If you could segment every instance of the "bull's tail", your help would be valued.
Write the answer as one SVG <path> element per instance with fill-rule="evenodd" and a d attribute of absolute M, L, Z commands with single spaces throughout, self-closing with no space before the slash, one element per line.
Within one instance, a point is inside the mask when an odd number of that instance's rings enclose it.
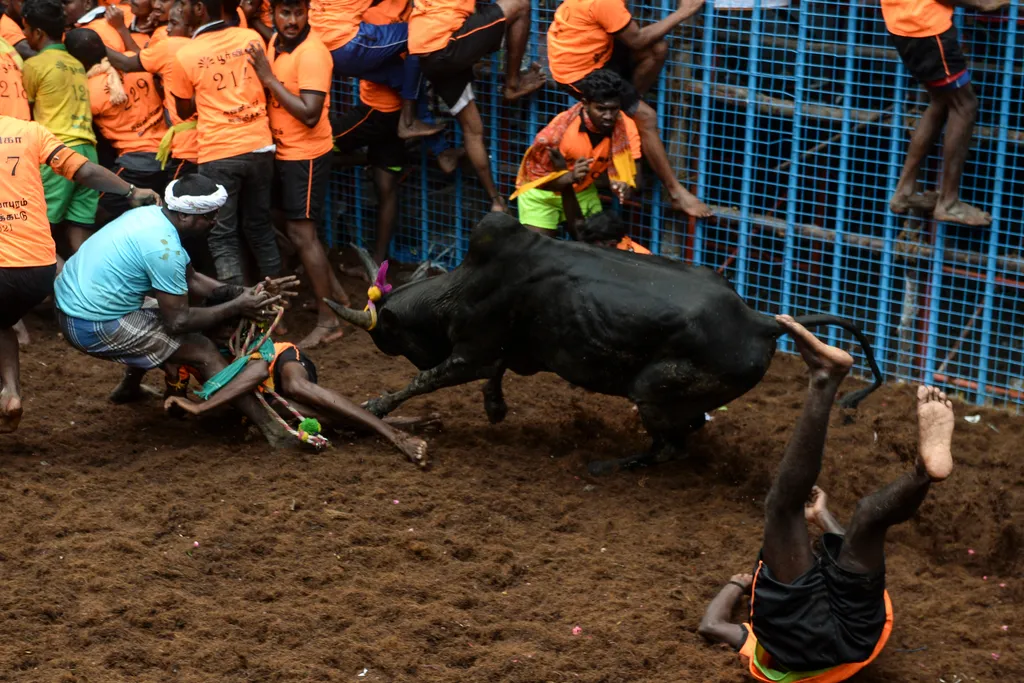
<path fill-rule="evenodd" d="M 861 345 L 875 381 L 871 386 L 853 392 L 844 396 L 839 402 L 842 407 L 856 408 L 863 399 L 883 385 L 884 379 L 883 374 L 876 361 L 870 341 L 856 323 L 839 317 L 828 315 L 807 315 L 793 318 L 799 323 L 808 329 L 830 325 L 836 325 L 851 333 Z"/>

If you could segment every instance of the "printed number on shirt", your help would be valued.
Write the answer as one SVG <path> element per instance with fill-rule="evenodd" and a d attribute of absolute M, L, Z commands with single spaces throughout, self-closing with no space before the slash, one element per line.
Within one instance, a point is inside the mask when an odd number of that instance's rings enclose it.
<path fill-rule="evenodd" d="M 20 161 L 20 156 L 6 156 L 6 162 L 10 168 L 10 172 L 11 176 L 15 176 L 17 168 Z"/>
<path fill-rule="evenodd" d="M 11 83 L 7 81 L 0 81 L 0 98 L 10 98 L 27 99 L 27 95 L 23 87 L 11 87 Z"/>
<path fill-rule="evenodd" d="M 216 84 L 216 90 L 219 91 L 226 89 L 228 87 L 238 87 L 240 83 L 244 83 L 248 81 L 250 77 L 247 65 L 242 67 L 241 78 L 237 78 L 235 72 L 231 70 L 224 72 L 218 71 L 213 73 L 212 79 Z"/>
<path fill-rule="evenodd" d="M 134 104 L 138 103 L 142 98 L 143 96 L 148 95 L 149 89 L 149 85 L 145 79 L 138 79 L 135 84 L 129 87 L 127 93 L 127 100 L 124 107 L 125 111 L 131 110 Z"/>
<path fill-rule="evenodd" d="M 80 102 L 89 103 L 89 98 L 86 86 L 82 85 L 78 85 L 73 88 L 73 92 L 76 98 Z"/>

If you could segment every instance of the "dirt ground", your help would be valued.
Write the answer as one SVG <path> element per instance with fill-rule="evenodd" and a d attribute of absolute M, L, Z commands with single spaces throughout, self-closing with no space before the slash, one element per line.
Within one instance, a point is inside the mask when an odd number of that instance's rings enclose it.
<path fill-rule="evenodd" d="M 721 411 L 695 439 L 689 460 L 594 480 L 586 475 L 587 460 L 628 455 L 647 444 L 627 401 L 583 393 L 551 375 L 507 378 L 508 421 L 488 425 L 477 385 L 451 389 L 407 404 L 400 414 L 440 412 L 445 430 L 429 436 L 432 467 L 422 472 L 375 438 L 348 437 L 327 452 L 275 451 L 243 439 L 245 432 L 231 412 L 185 422 L 165 418 L 158 401 L 115 407 L 104 400 L 121 373 L 117 366 L 87 358 L 57 339 L 53 323 L 39 315 L 29 320 L 35 343 L 22 355 L 26 416 L 17 435 L 0 437 L 0 502 L 7 522 L 0 529 L 0 681 L 55 683 L 137 681 L 737 682 L 747 680 L 736 654 L 704 644 L 695 631 L 705 605 L 733 573 L 751 570 L 759 547 L 763 497 L 804 395 L 803 365 L 780 355 L 761 387 Z M 888 580 L 896 614 L 893 635 L 882 656 L 855 680 L 859 683 L 1024 681 L 1022 534 L 1024 527 L 1024 419 L 959 404 L 954 456 L 960 465 L 950 480 L 934 488 L 917 518 L 890 533 Z M 844 521 L 858 498 L 898 475 L 917 444 L 911 387 L 892 384 L 870 398 L 853 414 L 835 409 L 821 484 Z M 358 400 L 404 384 L 414 373 L 409 362 L 382 356 L 363 333 L 354 330 L 341 342 L 313 353 L 322 383 Z M 312 326 L 311 314 L 292 314 L 292 340 Z M 962 418 L 981 413 L 977 425 Z"/>

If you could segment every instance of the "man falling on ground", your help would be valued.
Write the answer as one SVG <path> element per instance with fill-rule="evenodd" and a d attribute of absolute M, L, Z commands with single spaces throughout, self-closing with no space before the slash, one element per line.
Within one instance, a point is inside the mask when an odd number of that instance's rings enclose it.
<path fill-rule="evenodd" d="M 901 58 L 910 73 L 928 92 L 929 104 L 914 130 L 896 191 L 890 201 L 890 209 L 897 214 L 905 214 L 912 209 L 929 212 L 939 221 L 981 227 L 991 225 L 992 218 L 989 213 L 959 200 L 960 184 L 970 147 L 978 106 L 966 60 L 960 46 L 952 20 L 955 6 L 970 7 L 982 11 L 995 11 L 1008 5 L 1010 0 L 882 0 L 881 7 L 886 26 Z M 917 193 L 917 182 L 921 166 L 945 129 L 941 182 L 938 192 Z"/>
<path fill-rule="evenodd" d="M 656 82 L 668 54 L 668 46 L 663 37 L 703 6 L 705 0 L 680 0 L 679 8 L 660 22 L 640 28 L 626 7 L 625 0 L 563 0 L 547 33 L 548 59 L 552 77 L 573 97 L 583 97 L 579 82 L 595 70 L 604 69 L 614 71 L 629 84 L 620 105 L 627 116 L 635 119 L 643 146 L 644 156 L 668 193 L 672 207 L 695 217 L 711 216 L 710 209 L 684 188 L 676 177 L 659 134 L 657 113 L 643 99 Z"/>
<path fill-rule="evenodd" d="M 828 509 L 826 494 L 815 485 L 820 472 L 830 411 L 839 386 L 854 362 L 846 352 L 823 343 L 788 316 L 778 316 L 777 321 L 791 333 L 811 373 L 806 401 L 766 499 L 763 547 L 753 575 L 735 575 L 710 604 L 698 630 L 708 641 L 728 643 L 749 661 L 749 671 L 756 680 L 767 682 L 835 683 L 845 680 L 879 656 L 892 630 L 893 610 L 885 585 L 885 542 L 888 529 L 911 518 L 922 503 L 932 483 L 946 479 L 952 471 L 951 443 L 954 420 L 951 402 L 937 389 L 923 386 L 918 389 L 919 451 L 914 468 L 858 503 L 847 531 L 837 522 Z M 729 615 L 745 592 L 750 591 L 750 623 L 734 624 Z M 813 551 L 807 527 L 808 521 L 823 529 L 820 555 Z"/>

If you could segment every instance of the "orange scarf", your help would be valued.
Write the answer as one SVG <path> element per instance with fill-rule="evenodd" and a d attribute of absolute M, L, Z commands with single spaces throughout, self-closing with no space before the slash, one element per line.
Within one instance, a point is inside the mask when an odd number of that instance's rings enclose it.
<path fill-rule="evenodd" d="M 510 199 L 514 199 L 525 191 L 541 186 L 569 172 L 569 169 L 556 169 L 551 157 L 550 149 L 560 147 L 564 135 L 570 125 L 577 125 L 581 119 L 588 130 L 592 129 L 582 103 L 578 103 L 571 108 L 555 117 L 538 135 L 524 156 L 517 177 L 517 189 Z M 612 165 L 608 170 L 609 177 L 613 180 L 622 181 L 635 188 L 636 165 L 632 155 L 624 114 L 619 112 L 611 137 L 611 151 Z"/>

